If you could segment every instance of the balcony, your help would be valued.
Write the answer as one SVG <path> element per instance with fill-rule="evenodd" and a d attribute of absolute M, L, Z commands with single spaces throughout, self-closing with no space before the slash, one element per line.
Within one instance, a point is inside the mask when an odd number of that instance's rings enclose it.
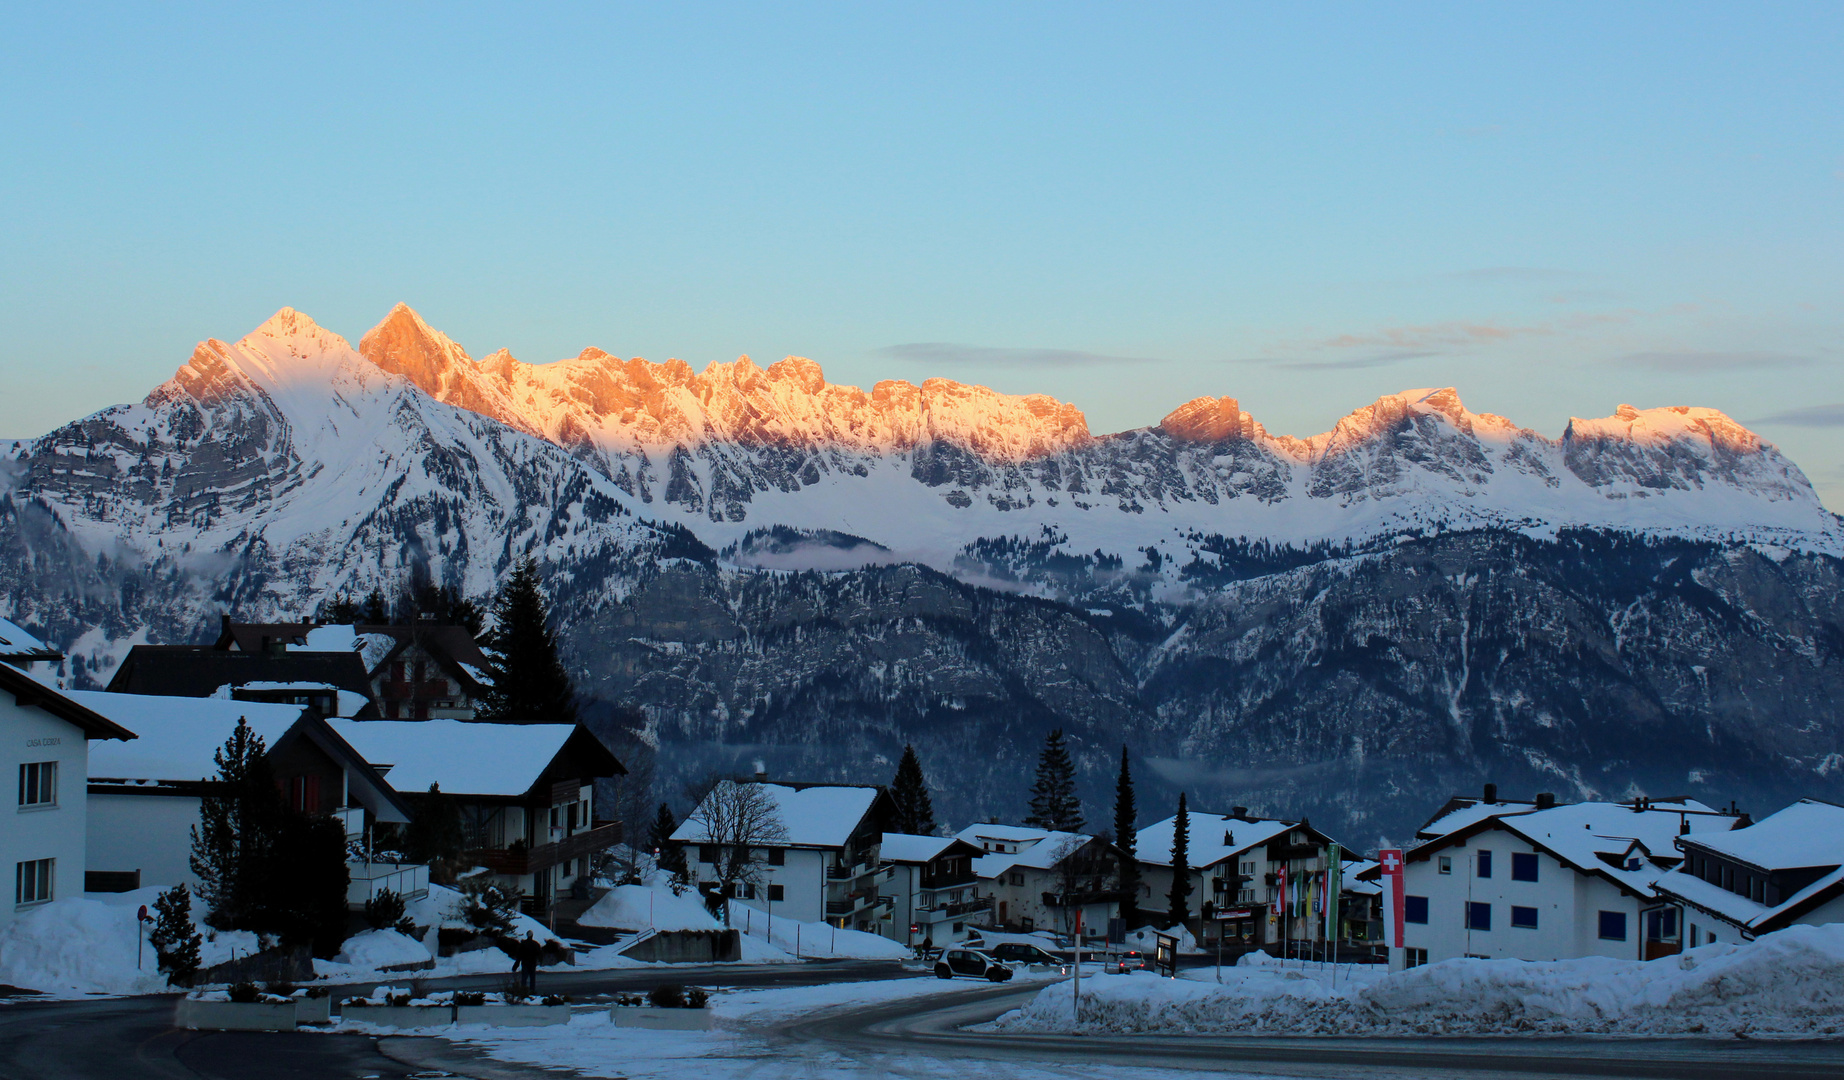
<path fill-rule="evenodd" d="M 530 848 L 515 846 L 498 849 L 478 849 L 463 853 L 463 859 L 499 875 L 518 876 L 539 872 L 571 859 L 598 853 L 620 842 L 622 831 L 620 822 L 605 822 L 557 841 Z"/>
<path fill-rule="evenodd" d="M 887 871 L 893 871 L 894 864 L 869 862 L 850 863 L 827 866 L 826 875 L 829 881 L 849 881 Z"/>
<path fill-rule="evenodd" d="M 826 905 L 827 916 L 847 916 L 882 906 L 893 906 L 894 898 L 888 895 L 881 895 L 870 892 L 856 894 L 840 900 L 827 900 Z"/>
<path fill-rule="evenodd" d="M 428 869 L 427 865 L 374 862 L 347 862 L 348 876 L 347 905 L 350 910 L 362 910 L 366 903 L 387 889 L 405 899 L 418 899 L 426 895 L 428 890 Z"/>
<path fill-rule="evenodd" d="M 967 916 L 991 910 L 993 906 L 993 900 L 989 897 L 980 897 L 969 901 L 920 907 L 916 909 L 917 922 L 935 923 Z"/>

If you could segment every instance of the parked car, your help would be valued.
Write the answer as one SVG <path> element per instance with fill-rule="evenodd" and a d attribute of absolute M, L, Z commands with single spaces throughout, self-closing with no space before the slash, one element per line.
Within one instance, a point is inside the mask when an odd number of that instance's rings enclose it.
<path fill-rule="evenodd" d="M 995 959 L 1012 964 L 1043 965 L 1061 968 L 1066 964 L 1063 959 L 1037 946 L 1026 943 L 1014 942 L 1006 942 L 991 947 L 988 951 Z"/>
<path fill-rule="evenodd" d="M 1110 953 L 1106 959 L 1105 972 L 1125 974 L 1135 971 L 1148 969 L 1149 965 L 1143 953 L 1137 950 L 1126 950 L 1118 952 Z"/>
<path fill-rule="evenodd" d="M 937 978 L 950 979 L 957 976 L 982 977 L 996 983 L 1010 980 L 1013 975 L 1012 969 L 989 954 L 978 950 L 960 948 L 946 950 L 934 968 Z"/>

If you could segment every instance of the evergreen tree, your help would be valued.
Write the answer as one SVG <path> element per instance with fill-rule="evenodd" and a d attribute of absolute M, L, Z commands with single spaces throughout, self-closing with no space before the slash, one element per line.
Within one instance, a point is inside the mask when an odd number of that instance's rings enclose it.
<path fill-rule="evenodd" d="M 461 853 L 464 841 L 460 810 L 453 798 L 442 792 L 437 783 L 432 783 L 426 795 L 415 799 L 413 819 L 404 830 L 405 853 L 412 862 L 430 865 L 433 871 L 432 876 L 452 881 L 452 865 Z"/>
<path fill-rule="evenodd" d="M 349 881 L 345 835 L 342 824 L 330 816 L 289 812 L 284 815 L 265 873 L 261 874 L 255 894 L 256 911 L 247 928 L 276 933 L 284 942 L 309 944 L 315 956 L 328 959 L 337 954 L 346 935 L 348 918 L 347 895 Z"/>
<path fill-rule="evenodd" d="M 910 744 L 906 746 L 889 790 L 896 809 L 892 831 L 918 835 L 933 835 L 936 829 L 931 799 L 918 757 Z"/>
<path fill-rule="evenodd" d="M 360 621 L 366 624 L 377 625 L 388 624 L 390 620 L 385 599 L 380 589 L 374 588 L 365 600 L 363 609 L 360 613 Z"/>
<path fill-rule="evenodd" d="M 157 958 L 158 969 L 168 975 L 169 983 L 182 986 L 189 985 L 201 962 L 202 936 L 190 919 L 191 897 L 186 885 L 180 884 L 159 894 L 154 903 L 155 916 L 149 938 Z"/>
<path fill-rule="evenodd" d="M 1083 827 L 1080 805 L 1075 789 L 1074 767 L 1064 740 L 1063 732 L 1060 728 L 1051 731 L 1045 741 L 1031 793 L 1030 814 L 1025 820 L 1026 825 L 1044 829 L 1078 833 Z"/>
<path fill-rule="evenodd" d="M 489 658 L 488 673 L 491 684 L 483 704 L 484 719 L 502 723 L 574 723 L 578 719 L 575 695 L 571 679 L 560 658 L 534 561 L 530 557 L 520 562 L 498 596 L 494 608 L 495 626 L 488 641 L 494 652 Z"/>
<path fill-rule="evenodd" d="M 1185 793 L 1181 792 L 1178 801 L 1177 813 L 1174 821 L 1171 857 L 1173 879 L 1169 895 L 1169 921 L 1175 926 L 1184 924 L 1189 918 L 1188 898 L 1192 890 L 1192 886 L 1188 861 L 1188 844 L 1189 824 Z"/>
<path fill-rule="evenodd" d="M 662 802 L 650 828 L 647 842 L 650 851 L 663 857 L 667 849 L 674 846 L 671 836 L 677 827 L 677 822 L 668 803 Z"/>
<path fill-rule="evenodd" d="M 1117 785 L 1114 824 L 1117 847 L 1124 853 L 1118 876 L 1121 895 L 1120 916 L 1128 929 L 1134 928 L 1139 920 L 1138 900 L 1141 887 L 1141 879 L 1137 859 L 1135 792 L 1129 766 L 1127 747 L 1123 744 Z"/>
<path fill-rule="evenodd" d="M 214 754 L 219 777 L 201 802 L 199 823 L 191 828 L 190 867 L 199 880 L 199 897 L 207 906 L 207 923 L 218 929 L 243 928 L 261 914 L 265 875 L 270 867 L 283 816 L 279 792 L 267 761 L 264 741 L 240 718 L 236 729 Z"/>
<path fill-rule="evenodd" d="M 342 593 L 322 605 L 317 617 L 320 622 L 336 625 L 349 625 L 360 621 L 361 613 L 359 606 L 349 599 L 346 594 Z"/>

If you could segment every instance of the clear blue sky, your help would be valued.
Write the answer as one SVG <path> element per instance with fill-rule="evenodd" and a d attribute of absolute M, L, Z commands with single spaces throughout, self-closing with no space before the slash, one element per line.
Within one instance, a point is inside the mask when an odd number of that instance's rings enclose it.
<path fill-rule="evenodd" d="M 323 5 L 5 5 L 0 23 L 0 436 L 29 436 L 157 385 L 206 337 L 235 338 L 285 304 L 354 339 L 402 299 L 480 356 L 500 346 L 540 363 L 592 346 L 657 360 L 810 355 L 841 383 L 941 375 L 1074 400 L 1098 432 L 1150 423 L 1190 396 L 1231 393 L 1274 431 L 1309 435 L 1384 392 L 1452 383 L 1469 403 L 1555 436 L 1570 415 L 1605 416 L 1617 405 L 1710 404 L 1752 423 L 1802 464 L 1837 508 L 1844 495 L 1844 5 L 1830 4 L 1254 5 L 591 5 L 587 6 Z"/>

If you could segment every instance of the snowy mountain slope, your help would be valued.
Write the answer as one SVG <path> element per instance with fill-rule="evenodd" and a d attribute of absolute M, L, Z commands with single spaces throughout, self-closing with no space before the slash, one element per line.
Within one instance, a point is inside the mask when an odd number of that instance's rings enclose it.
<path fill-rule="evenodd" d="M 1487 780 L 1582 795 L 1691 790 L 1714 801 L 1844 793 L 1843 736 L 1831 704 L 1844 694 L 1844 605 L 1838 524 L 1779 452 L 1712 409 L 1626 409 L 1548 438 L 1464 407 L 1450 389 L 1387 396 L 1308 440 L 1271 435 L 1232 398 L 1196 399 L 1151 428 L 1094 437 L 1073 407 L 946 382 L 833 388 L 811 362 L 656 365 L 593 354 L 534 368 L 499 354 L 478 362 L 402 307 L 353 346 L 287 308 L 239 342 L 210 341 L 149 397 L 0 450 L 0 612 L 67 650 L 73 684 L 103 683 L 129 644 L 209 640 L 220 611 L 255 620 L 311 613 L 324 599 L 432 580 L 484 597 L 516 556 L 539 555 L 573 666 L 595 717 L 640 706 L 670 774 L 765 760 L 779 776 L 882 781 L 906 742 L 925 752 L 944 815 L 1011 814 L 1035 746 L 1050 727 L 1065 727 L 1098 801 L 1124 741 L 1146 760 L 1147 806 L 1185 789 L 1219 809 L 1232 803 L 1398 838 L 1430 794 Z"/>
<path fill-rule="evenodd" d="M 168 575 L 197 585 L 191 602 L 201 611 L 232 599 L 272 613 L 307 613 L 333 594 L 362 595 L 375 586 L 393 593 L 416 575 L 479 595 L 491 591 L 512 559 L 531 551 L 563 567 L 634 567 L 671 540 L 634 516 L 626 493 L 552 444 L 430 398 L 404 379 L 383 372 L 306 316 L 285 308 L 236 344 L 207 340 L 175 375 L 138 404 L 110 408 L 10 451 L 0 481 L 9 521 L 93 562 L 121 564 L 144 576 Z"/>
<path fill-rule="evenodd" d="M 914 560 L 949 569 L 965 546 L 981 537 L 1038 536 L 1044 526 L 1067 538 L 1067 550 L 1133 555 L 1154 544 L 1170 559 L 1185 554 L 1184 536 L 1197 532 L 1289 543 L 1344 543 L 1427 529 L 1590 527 L 1753 541 L 1844 552 L 1844 534 L 1795 465 L 1720 411 L 1702 408 L 1620 409 L 1612 418 L 1573 421 L 1559 439 L 1548 439 L 1497 416 L 1468 412 L 1452 388 L 1405 391 L 1356 410 L 1328 432 L 1305 439 L 1271 435 L 1232 398 L 1201 398 L 1180 406 L 1155 427 L 1095 437 L 1077 408 L 1040 395 L 1013 397 L 945 380 L 879 382 L 870 392 L 827 383 L 817 363 L 793 356 L 763 370 L 746 357 L 694 373 L 682 362 L 621 361 L 595 348 L 554 364 L 530 366 L 500 353 L 479 362 L 400 304 L 359 345 L 364 356 L 442 399 L 570 447 L 664 520 L 679 521 L 719 548 L 771 525 L 856 534 Z"/>

